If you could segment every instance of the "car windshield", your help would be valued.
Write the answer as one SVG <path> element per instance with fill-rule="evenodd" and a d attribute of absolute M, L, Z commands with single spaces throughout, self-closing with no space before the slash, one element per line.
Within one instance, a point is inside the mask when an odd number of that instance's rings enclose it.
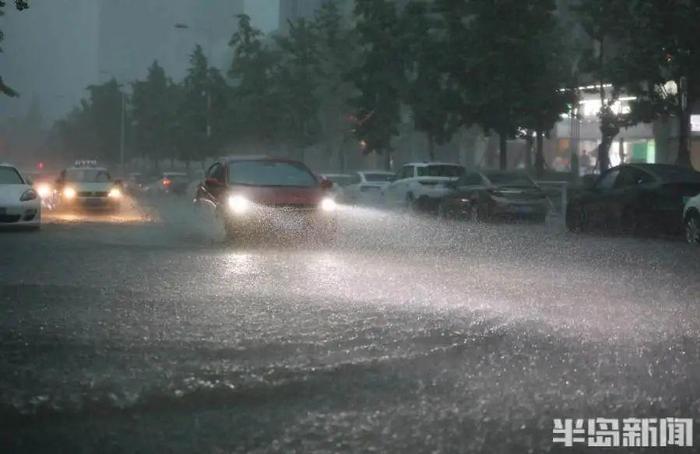
<path fill-rule="evenodd" d="M 394 181 L 397 177 L 393 174 L 381 173 L 366 173 L 364 174 L 366 181 L 371 182 L 390 182 Z"/>
<path fill-rule="evenodd" d="M 317 186 L 318 182 L 311 172 L 304 166 L 298 163 L 284 161 L 264 160 L 257 161 L 235 161 L 230 163 L 229 168 L 229 179 L 231 184 L 236 185 L 259 186 L 302 187 L 312 187 Z"/>
<path fill-rule="evenodd" d="M 0 167 L 0 184 L 7 185 L 13 185 L 24 184 L 23 180 L 18 172 L 14 168 L 10 167 Z"/>
<path fill-rule="evenodd" d="M 491 173 L 486 175 L 492 184 L 499 186 L 503 185 L 514 186 L 535 186 L 535 183 L 527 175 L 519 173 Z"/>
<path fill-rule="evenodd" d="M 423 177 L 429 176 L 430 177 L 449 177 L 456 178 L 461 176 L 465 173 L 465 169 L 463 167 L 454 165 L 432 165 L 428 166 L 422 166 L 417 168 L 418 176 Z"/>
<path fill-rule="evenodd" d="M 103 183 L 110 182 L 111 178 L 108 172 L 103 169 L 68 169 L 65 174 L 66 181 L 74 182 L 97 183 Z"/>

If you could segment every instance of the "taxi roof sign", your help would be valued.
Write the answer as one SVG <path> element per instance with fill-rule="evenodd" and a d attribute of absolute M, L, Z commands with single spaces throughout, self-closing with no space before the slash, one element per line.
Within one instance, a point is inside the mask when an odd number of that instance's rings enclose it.
<path fill-rule="evenodd" d="M 97 165 L 97 161 L 95 160 L 77 160 L 73 163 L 75 167 L 96 167 Z"/>

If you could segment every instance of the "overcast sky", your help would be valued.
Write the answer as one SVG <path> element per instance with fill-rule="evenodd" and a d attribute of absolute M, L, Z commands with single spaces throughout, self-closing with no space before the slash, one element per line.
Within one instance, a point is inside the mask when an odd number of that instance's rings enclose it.
<path fill-rule="evenodd" d="M 131 23 L 132 30 L 143 30 L 136 25 L 153 17 L 154 36 L 145 38 L 146 45 L 148 38 L 159 45 L 159 52 L 153 55 L 141 56 L 145 60 L 137 62 L 139 73 L 123 76 L 119 70 L 113 70 L 95 45 L 99 36 L 97 0 L 32 0 L 30 9 L 19 13 L 8 7 L 7 15 L 0 20 L 0 29 L 7 33 L 3 45 L 5 53 L 0 53 L 0 73 L 7 82 L 21 93 L 21 98 L 0 98 L 0 122 L 10 117 L 23 116 L 34 101 L 38 103 L 48 127 L 52 121 L 66 113 L 86 95 L 85 87 L 94 83 L 104 82 L 106 70 L 116 71 L 115 76 L 125 78 L 144 77 L 147 66 L 156 58 L 176 80 L 181 78 L 194 42 L 193 32 L 202 33 L 206 25 L 200 25 L 192 18 L 193 30 L 174 33 L 170 23 L 183 21 L 174 8 L 157 10 L 158 6 L 172 0 L 161 0 L 144 3 L 142 8 L 134 8 L 134 17 L 115 17 L 113 23 Z M 245 12 L 251 16 L 254 25 L 266 33 L 278 28 L 279 0 L 243 0 Z M 217 10 L 225 11 L 227 0 L 180 0 L 179 4 L 190 2 L 197 3 L 215 14 L 211 19 L 214 24 Z M 229 36 L 227 31 L 218 37 L 222 39 L 212 51 L 221 55 L 229 53 L 227 44 Z M 121 5 L 140 4 L 141 0 L 121 0 Z M 218 15 L 226 20 L 231 20 L 229 11 Z M 131 44 L 128 50 L 136 54 L 139 50 Z M 197 42 L 207 44 L 199 35 Z M 117 29 L 113 34 L 129 32 Z M 173 59 L 181 64 L 174 67 Z"/>
<path fill-rule="evenodd" d="M 278 25 L 279 1 L 281 0 L 245 0 L 245 4 L 246 10 L 251 17 L 255 26 L 266 32 L 268 32 L 276 29 Z"/>

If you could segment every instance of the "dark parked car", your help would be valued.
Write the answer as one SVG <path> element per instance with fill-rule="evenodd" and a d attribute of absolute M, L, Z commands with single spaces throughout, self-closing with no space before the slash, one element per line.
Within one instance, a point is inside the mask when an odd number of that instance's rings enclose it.
<path fill-rule="evenodd" d="M 453 192 L 441 198 L 438 207 L 438 216 L 448 218 L 463 218 L 479 221 L 485 221 L 498 218 L 503 219 L 523 219 L 544 222 L 550 207 L 550 203 L 542 189 L 525 173 L 512 171 L 469 171 L 452 184 Z"/>
<path fill-rule="evenodd" d="M 700 173 L 684 167 L 662 164 L 630 164 L 609 169 L 593 183 L 586 186 L 579 193 L 572 193 L 566 212 L 566 227 L 573 232 L 581 232 L 591 230 L 601 230 L 614 231 L 627 234 L 650 233 L 660 233 L 679 234 L 682 229 L 682 216 L 684 204 L 689 198 L 700 193 Z"/>
<path fill-rule="evenodd" d="M 236 156 L 221 159 L 212 165 L 207 172 L 204 182 L 198 187 L 195 203 L 213 206 L 223 222 L 228 236 L 232 238 L 246 237 L 264 230 L 273 230 L 306 234 L 333 234 L 335 230 L 335 214 L 336 204 L 328 192 L 331 187 L 331 181 L 317 178 L 303 163 L 292 160 L 260 156 L 247 157 Z"/>

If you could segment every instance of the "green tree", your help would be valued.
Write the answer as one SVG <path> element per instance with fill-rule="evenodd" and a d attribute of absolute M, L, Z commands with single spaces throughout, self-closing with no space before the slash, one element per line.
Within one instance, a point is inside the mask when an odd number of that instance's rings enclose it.
<path fill-rule="evenodd" d="M 252 26 L 249 15 L 238 15 L 238 29 L 231 38 L 229 45 L 233 48 L 234 54 L 233 61 L 228 73 L 233 82 L 232 97 L 232 105 L 230 113 L 232 120 L 232 129 L 237 140 L 256 146 L 266 147 L 273 142 L 277 132 L 280 117 L 279 106 L 274 85 L 274 71 L 278 61 L 278 55 L 262 41 L 263 36 L 261 32 Z"/>
<path fill-rule="evenodd" d="M 572 42 L 564 38 L 566 33 L 560 20 L 555 14 L 556 6 L 554 0 L 538 0 L 532 5 L 540 11 L 539 24 L 532 32 L 524 48 L 525 54 L 518 57 L 524 59 L 530 69 L 522 74 L 522 98 L 521 109 L 518 113 L 520 127 L 528 131 L 534 131 L 536 140 L 535 169 L 538 178 L 543 177 L 545 164 L 543 149 L 544 137 L 560 119 L 562 114 L 570 111 L 576 100 L 574 70 L 577 56 Z"/>
<path fill-rule="evenodd" d="M 598 148 L 598 166 L 601 172 L 607 169 L 610 163 L 609 152 L 611 146 L 620 129 L 628 126 L 632 123 L 629 116 L 619 111 L 616 107 L 622 92 L 620 84 L 614 84 L 610 88 L 610 83 L 615 80 L 619 80 L 624 67 L 621 63 L 621 56 L 630 49 L 629 44 L 625 39 L 625 28 L 630 25 L 626 22 L 630 15 L 629 4 L 627 0 L 588 0 L 579 4 L 576 10 L 583 28 L 592 41 L 593 46 L 585 50 L 581 63 L 581 70 L 593 80 L 600 100 L 601 106 L 598 116 L 600 121 L 601 143 Z"/>
<path fill-rule="evenodd" d="M 446 44 L 449 76 L 452 82 L 459 88 L 460 112 L 463 124 L 478 123 L 486 132 L 493 131 L 499 135 L 499 167 L 504 170 L 507 166 L 507 140 L 515 136 L 523 125 L 532 122 L 531 97 L 527 95 L 534 88 L 538 88 L 538 93 L 550 96 L 555 90 L 554 81 L 549 78 L 538 80 L 541 62 L 550 57 L 539 47 L 541 40 L 534 38 L 539 30 L 551 27 L 554 2 L 549 0 L 537 0 L 525 2 L 518 0 L 441 0 L 440 5 L 447 29 Z M 542 128 L 550 126 L 543 121 Z"/>
<path fill-rule="evenodd" d="M 212 122 L 212 95 L 210 79 L 210 70 L 207 59 L 201 46 L 197 45 L 190 57 L 190 65 L 181 87 L 181 95 L 177 112 L 177 120 L 175 124 L 176 148 L 177 156 L 188 163 L 196 159 L 202 159 L 212 154 L 210 139 L 213 131 Z"/>
<path fill-rule="evenodd" d="M 317 12 L 314 18 L 314 26 L 317 32 L 318 72 L 316 92 L 319 104 L 319 119 L 322 139 L 330 156 L 335 155 L 337 164 L 341 172 L 345 171 L 346 163 L 343 147 L 345 141 L 351 136 L 347 117 L 351 109 L 349 103 L 350 99 L 355 95 L 355 87 L 347 77 L 348 69 L 356 66 L 358 58 L 356 36 L 340 14 L 337 0 L 329 0 L 324 2 Z"/>
<path fill-rule="evenodd" d="M 292 145 L 299 158 L 303 160 L 303 150 L 318 140 L 320 128 L 319 123 L 319 103 L 317 90 L 319 71 L 318 38 L 314 26 L 303 18 L 291 24 L 288 36 L 277 37 L 276 41 L 280 49 L 280 61 L 274 73 L 274 83 L 280 110 L 280 127 L 278 131 L 278 137 L 283 143 Z"/>
<path fill-rule="evenodd" d="M 92 85 L 87 88 L 89 95 L 88 99 L 82 99 L 80 105 L 64 118 L 59 120 L 55 124 L 54 129 L 68 154 L 76 159 L 94 159 L 114 163 L 119 162 L 120 158 L 122 107 L 122 103 L 125 98 L 116 80 L 113 79 L 105 83 L 98 85 Z"/>
<path fill-rule="evenodd" d="M 179 92 L 177 88 L 167 76 L 164 70 L 155 60 L 148 70 L 148 74 L 145 80 L 132 83 L 133 93 L 131 101 L 134 130 L 134 148 L 143 157 L 149 157 L 157 163 L 159 159 L 174 155 L 175 137 L 174 125 Z"/>
<path fill-rule="evenodd" d="M 356 24 L 355 28 L 359 42 L 359 62 L 357 67 L 352 69 L 349 76 L 360 93 L 350 101 L 355 110 L 355 133 L 367 153 L 371 152 L 384 153 L 386 169 L 391 169 L 391 138 L 397 134 L 400 118 L 400 108 L 401 92 L 404 85 L 405 65 L 401 58 L 399 43 L 397 39 L 401 32 L 395 3 L 388 0 L 356 0 L 355 6 Z"/>
<path fill-rule="evenodd" d="M 12 97 L 18 96 L 18 93 L 10 87 L 4 84 L 3 80 L 0 74 L 0 94 Z M 29 8 L 29 4 L 27 0 L 15 0 L 14 2 L 16 10 L 21 11 Z M 0 0 L 0 17 L 5 15 L 4 9 L 6 5 L 6 0 Z M 4 37 L 2 30 L 0 30 L 0 44 L 2 44 Z M 2 52 L 2 48 L 0 46 L 0 52 Z"/>
<path fill-rule="evenodd" d="M 95 158 L 113 163 L 118 162 L 120 158 L 122 114 L 122 104 L 125 98 L 120 86 L 116 80 L 113 79 L 103 84 L 89 86 L 88 127 L 94 131 L 97 142 L 94 154 Z"/>
<path fill-rule="evenodd" d="M 445 54 L 444 29 L 443 24 L 434 13 L 430 3 L 415 0 L 407 5 L 400 17 L 402 58 L 406 63 L 405 85 L 402 91 L 402 100 L 411 110 L 415 129 L 424 133 L 428 141 L 428 153 L 431 160 L 435 160 L 435 144 L 448 143 L 459 124 L 459 119 L 454 116 L 459 109 L 454 92 L 448 87 L 446 78 L 447 68 L 444 59 Z"/>
<path fill-rule="evenodd" d="M 649 122 L 659 118 L 673 116 L 679 119 L 679 145 L 677 159 L 679 165 L 690 166 L 690 148 L 689 143 L 691 110 L 700 95 L 700 42 L 696 28 L 700 22 L 700 2 L 689 0 L 630 0 L 627 4 L 629 14 L 626 27 L 621 31 L 628 45 L 625 53 L 614 63 L 619 63 L 619 70 L 613 73 L 613 83 L 629 94 L 637 98 L 631 105 L 631 122 Z"/>
<path fill-rule="evenodd" d="M 90 110 L 90 106 L 87 100 L 82 100 L 80 104 L 64 117 L 56 121 L 53 127 L 51 135 L 57 139 L 59 149 L 63 157 L 72 160 L 98 158 L 94 151 L 98 149 L 98 141 L 95 130 L 92 126 L 92 120 Z"/>

